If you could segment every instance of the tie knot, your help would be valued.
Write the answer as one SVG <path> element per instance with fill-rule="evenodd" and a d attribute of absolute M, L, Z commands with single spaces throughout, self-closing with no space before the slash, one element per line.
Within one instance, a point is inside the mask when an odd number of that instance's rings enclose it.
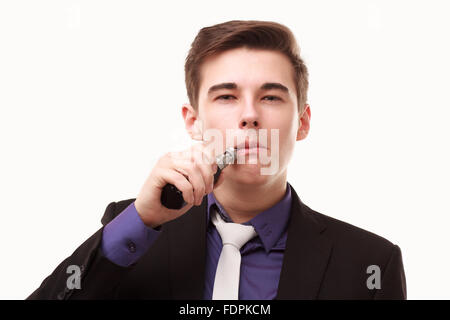
<path fill-rule="evenodd" d="M 244 244 L 257 235 L 256 231 L 254 230 L 253 226 L 234 223 L 227 223 L 223 221 L 219 214 L 215 210 L 212 216 L 212 221 L 216 227 L 221 237 L 223 245 L 232 245 L 239 250 Z"/>

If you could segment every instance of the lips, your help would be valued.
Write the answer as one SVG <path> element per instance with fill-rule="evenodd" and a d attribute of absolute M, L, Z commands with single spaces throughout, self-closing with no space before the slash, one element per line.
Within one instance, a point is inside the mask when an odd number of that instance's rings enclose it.
<path fill-rule="evenodd" d="M 236 145 L 235 148 L 239 150 L 242 149 L 263 148 L 267 148 L 265 146 L 261 144 L 257 141 L 251 141 L 248 139 L 246 139 L 245 142 L 242 142 Z"/>
<path fill-rule="evenodd" d="M 242 155 L 259 154 L 261 149 L 262 148 L 256 147 L 252 148 L 246 148 L 238 149 L 237 151 L 237 155 Z"/>

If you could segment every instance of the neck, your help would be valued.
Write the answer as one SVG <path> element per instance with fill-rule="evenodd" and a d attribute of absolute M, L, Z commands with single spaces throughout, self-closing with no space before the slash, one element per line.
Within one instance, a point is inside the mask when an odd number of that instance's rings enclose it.
<path fill-rule="evenodd" d="M 213 192 L 214 196 L 225 210 L 234 223 L 243 223 L 248 221 L 255 217 L 258 214 L 270 208 L 283 199 L 286 192 L 287 182 L 286 184 L 286 171 L 274 180 L 263 183 L 252 185 L 235 183 L 229 179 L 224 181 Z"/>

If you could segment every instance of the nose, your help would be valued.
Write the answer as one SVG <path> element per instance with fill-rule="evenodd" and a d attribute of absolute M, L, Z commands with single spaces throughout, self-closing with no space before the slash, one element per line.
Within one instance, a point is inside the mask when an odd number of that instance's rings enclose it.
<path fill-rule="evenodd" d="M 240 123 L 240 127 L 241 129 L 248 128 L 257 128 L 259 125 L 258 120 L 248 119 L 242 119 Z"/>
<path fill-rule="evenodd" d="M 239 128 L 242 129 L 258 128 L 260 125 L 260 121 L 257 113 L 253 106 L 250 106 L 242 113 L 241 118 L 239 124 Z"/>

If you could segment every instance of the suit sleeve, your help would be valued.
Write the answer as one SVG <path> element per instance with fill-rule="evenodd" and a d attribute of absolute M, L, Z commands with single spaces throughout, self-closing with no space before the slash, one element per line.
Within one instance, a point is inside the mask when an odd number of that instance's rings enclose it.
<path fill-rule="evenodd" d="M 131 199 L 118 202 L 113 202 L 108 205 L 103 216 L 102 221 L 103 227 L 101 228 L 75 250 L 72 255 L 60 263 L 56 268 L 26 300 L 47 299 L 54 300 L 77 299 L 114 299 L 115 295 L 115 290 L 119 284 L 121 279 L 133 268 L 134 264 L 126 267 L 117 265 L 111 261 L 102 254 L 101 248 L 103 233 L 106 224 L 112 220 L 131 203 L 136 199 Z M 76 266 L 80 272 L 80 284 L 79 288 L 68 286 L 68 280 L 71 275 L 69 266 Z"/>
<path fill-rule="evenodd" d="M 401 249 L 396 245 L 394 245 L 389 260 L 386 265 L 381 271 L 381 288 L 377 290 L 374 296 L 374 300 L 406 300 L 407 296 L 406 279 L 403 265 Z"/>

